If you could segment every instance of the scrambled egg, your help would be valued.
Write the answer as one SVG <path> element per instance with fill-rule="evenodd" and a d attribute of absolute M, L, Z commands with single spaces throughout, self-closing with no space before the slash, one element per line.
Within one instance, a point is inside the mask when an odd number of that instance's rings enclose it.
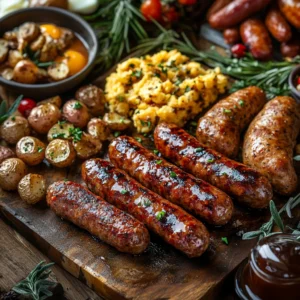
<path fill-rule="evenodd" d="M 131 58 L 118 65 L 116 72 L 112 73 L 107 79 L 105 89 L 109 110 L 131 118 L 138 132 L 145 133 L 152 131 L 157 123 L 164 121 L 176 124 L 181 127 L 190 119 L 194 118 L 198 114 L 206 107 L 215 102 L 219 94 L 225 92 L 228 84 L 227 77 L 220 73 L 220 68 L 204 70 L 199 63 L 191 61 L 185 56 L 176 50 L 169 51 L 162 51 L 152 56 L 148 55 L 142 58 Z"/>

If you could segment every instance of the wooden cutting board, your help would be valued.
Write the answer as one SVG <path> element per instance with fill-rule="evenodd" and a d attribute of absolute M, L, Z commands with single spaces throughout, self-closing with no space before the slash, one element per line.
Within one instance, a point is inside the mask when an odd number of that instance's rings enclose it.
<path fill-rule="evenodd" d="M 0 216 L 5 218 L 19 231 L 50 258 L 96 291 L 100 295 L 108 299 L 216 299 L 224 281 L 248 255 L 256 240 L 246 241 L 241 241 L 241 234 L 245 231 L 256 229 L 266 220 L 270 218 L 267 210 L 259 211 L 253 211 L 240 208 L 236 206 L 233 219 L 227 226 L 220 228 L 209 228 L 211 233 L 211 244 L 207 252 L 200 258 L 190 259 L 168 245 L 155 235 L 151 235 L 151 244 L 144 254 L 136 256 L 121 253 L 68 222 L 60 219 L 47 207 L 45 202 L 34 206 L 29 206 L 20 199 L 17 193 L 9 193 L 0 190 Z M 56 169 L 45 162 L 29 171 L 44 175 L 48 184 L 61 179 L 66 179 L 82 182 L 80 174 L 81 162 L 76 162 L 70 169 Z M 103 85 L 104 75 L 95 81 L 99 86 Z M 200 41 L 201 46 L 206 48 L 211 45 L 204 41 Z M 229 245 L 224 244 L 220 238 L 228 237 Z M 277 205 L 282 205 L 286 199 L 276 199 Z M 12 99 L 6 93 L 5 98 Z"/>

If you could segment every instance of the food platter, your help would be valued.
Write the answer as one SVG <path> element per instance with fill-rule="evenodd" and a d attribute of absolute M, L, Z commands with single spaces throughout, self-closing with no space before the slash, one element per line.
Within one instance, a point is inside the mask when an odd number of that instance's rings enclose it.
<path fill-rule="evenodd" d="M 12 141 L 13 135 L 9 135 L 7 122 L 1 127 L 3 140 L 17 147 L 10 146 L 18 158 L 7 158 L 1 166 L 0 214 L 51 259 L 85 283 L 106 299 L 217 299 L 221 290 L 256 243 L 256 239 L 242 239 L 246 232 L 254 231 L 256 237 L 266 234 L 259 227 L 272 219 L 268 235 L 272 230 L 275 211 L 285 207 L 298 192 L 299 165 L 295 162 L 295 178 L 291 175 L 289 184 L 273 181 L 272 175 L 278 176 L 267 159 L 263 169 L 258 170 L 263 159 L 256 161 L 255 169 L 248 168 L 254 163 L 248 160 L 246 166 L 241 164 L 243 140 L 248 143 L 247 149 L 254 148 L 255 140 L 251 141 L 244 133 L 255 116 L 263 118 L 263 107 L 267 101 L 265 94 L 258 88 L 247 86 L 234 94 L 226 93 L 227 79 L 222 73 L 225 68 L 208 69 L 184 57 L 175 49 L 141 57 L 128 58 L 103 75 L 87 82 L 105 90 L 106 105 L 100 101 L 95 107 L 79 95 L 85 92 L 86 86 L 61 96 L 64 104 L 63 108 L 55 97 L 39 104 L 29 112 L 28 123 L 33 131 L 33 137 L 22 142 L 29 134 L 24 125 L 22 137 Z M 107 238 L 101 229 L 108 230 L 104 224 L 117 228 L 119 224 L 113 225 L 96 214 L 95 202 L 100 201 L 92 192 L 134 217 L 132 218 L 150 231 L 150 242 L 145 251 L 134 252 L 116 246 L 118 235 L 116 231 Z M 201 180 L 205 180 L 210 193 L 216 186 L 227 198 L 228 218 L 224 216 L 226 212 L 214 202 L 200 205 L 200 209 L 194 210 L 168 195 L 168 187 L 173 185 L 183 193 L 182 181 L 186 185 L 189 180 L 200 186 Z M 105 165 L 109 160 L 113 165 L 115 185 L 101 180 L 108 174 L 92 165 L 89 169 L 87 161 L 90 157 L 93 163 L 97 161 Z M 221 123 L 215 134 L 205 134 L 205 124 L 194 125 L 199 119 L 204 120 L 219 105 L 219 112 L 212 116 L 207 133 L 212 128 L 215 120 Z M 300 219 L 299 210 L 282 216 L 288 229 L 297 228 Z M 296 107 L 295 111 L 286 113 L 286 126 L 290 134 L 294 123 L 298 129 L 297 103 L 292 100 L 291 105 Z M 12 176 L 4 167 L 8 159 L 25 161 L 28 166 L 12 172 Z M 202 225 L 205 230 L 198 237 L 205 239 L 204 246 L 196 245 L 197 252 L 193 252 L 193 235 Z M 0 96 L 11 106 L 18 95 L 1 87 Z M 112 155 L 123 135 L 132 136 L 127 143 L 119 157 Z M 230 122 L 237 120 L 239 114 L 249 121 L 238 121 L 241 131 L 230 140 L 230 133 L 235 130 Z M 101 132 L 106 137 L 102 139 L 91 131 L 98 123 L 107 126 L 110 130 Z M 206 40 L 196 38 L 195 44 L 200 45 L 200 50 L 208 50 L 213 45 Z M 143 159 L 142 152 L 144 147 L 149 164 L 137 161 L 127 153 L 139 152 L 139 161 Z M 28 144 L 34 144 L 37 162 L 27 158 Z M 181 229 L 176 227 L 176 218 L 185 217 L 195 226 L 190 232 L 186 221 L 180 222 Z M 149 202 L 136 202 L 135 186 L 137 191 L 145 194 Z M 225 219 L 220 221 L 211 217 L 214 206 Z M 177 232 L 183 232 L 181 239 L 188 243 L 181 249 L 182 241 L 175 241 Z M 291 149 L 291 159 L 282 156 L 282 163 L 293 165 Z M 155 206 L 158 202 L 170 207 L 170 211 Z M 287 148 L 297 141 L 292 133 L 291 142 L 286 142 Z M 192 202 L 192 194 L 186 193 L 178 198 L 190 197 L 187 202 Z M 100 174 L 93 179 L 89 172 L 93 169 Z M 167 170 L 170 176 L 167 180 L 159 173 Z M 88 225 L 83 221 L 87 212 L 91 215 Z M 144 209 L 150 217 L 142 217 L 138 212 Z M 229 136 L 230 143 L 221 144 L 223 137 Z M 75 207 L 60 201 L 77 201 Z M 21 116 L 16 114 L 9 118 L 12 123 Z M 72 189 L 73 184 L 79 184 L 80 193 Z M 89 212 L 82 206 L 87 204 L 93 206 Z M 271 182 L 274 190 L 286 195 L 272 194 Z M 185 129 L 179 134 L 174 124 Z M 183 210 L 170 202 L 176 203 L 189 212 L 191 216 Z M 67 193 L 59 194 L 62 186 L 67 189 Z M 170 223 L 168 217 L 175 216 L 175 223 Z M 187 149 L 181 148 L 182 141 L 187 142 Z M 233 198 L 234 208 L 232 213 L 232 202 L 225 192 Z M 102 221 L 92 223 L 95 215 Z M 159 135 L 159 130 L 165 126 L 167 130 Z M 45 188 L 50 186 L 45 202 Z M 147 168 L 158 171 L 154 176 Z M 283 175 L 287 174 L 284 166 L 280 171 Z M 287 96 L 278 102 L 290 101 Z M 59 181 L 56 193 L 53 184 Z M 223 49 L 216 47 L 218 53 L 224 53 Z M 93 224 L 101 230 L 93 231 Z M 101 106 L 101 112 L 92 112 Z M 146 168 L 138 174 L 137 168 Z M 61 205 L 60 212 L 53 207 Z M 18 176 L 23 179 L 14 184 Z M 247 155 L 256 158 L 249 150 Z M 231 142 L 237 146 L 232 151 Z M 46 107 L 53 110 L 46 114 Z M 234 83 L 234 79 L 228 77 L 228 81 Z M 250 137 L 256 137 L 254 129 Z M 126 185 L 120 184 L 125 177 Z M 37 181 L 32 188 L 31 180 Z M 165 134 L 169 129 L 173 134 Z M 124 187 L 134 187 L 127 191 Z M 272 215 L 268 211 L 269 202 Z M 275 227 L 275 231 L 284 229 Z M 159 190 L 165 188 L 164 194 Z M 51 118 L 56 119 L 49 124 Z M 209 217 L 204 215 L 209 211 Z"/>

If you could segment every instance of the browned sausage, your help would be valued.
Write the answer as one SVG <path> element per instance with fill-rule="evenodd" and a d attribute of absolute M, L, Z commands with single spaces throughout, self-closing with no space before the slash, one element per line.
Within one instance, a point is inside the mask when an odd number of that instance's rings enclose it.
<path fill-rule="evenodd" d="M 199 119 L 196 135 L 199 142 L 223 154 L 228 157 L 236 157 L 238 154 L 240 143 L 240 136 L 242 132 L 250 123 L 256 115 L 262 108 L 266 102 L 266 97 L 264 92 L 258 87 L 254 86 L 242 89 L 232 94 L 226 98 L 220 101 L 209 110 L 203 117 Z"/>
<path fill-rule="evenodd" d="M 243 42 L 249 49 L 254 58 L 261 60 L 268 60 L 272 58 L 273 52 L 272 42 L 269 34 L 265 25 L 260 20 L 251 18 L 242 23 L 240 27 L 240 34 Z"/>
<path fill-rule="evenodd" d="M 146 187 L 159 194 L 163 197 L 193 213 L 209 223 L 216 225 L 225 225 L 231 218 L 233 210 L 233 205 L 230 197 L 223 192 L 211 185 L 184 172 L 177 167 L 167 162 L 161 158 L 153 154 L 148 150 L 141 146 L 133 137 L 123 136 L 113 140 L 109 147 L 109 155 L 110 159 L 115 166 L 122 169 L 137 180 Z"/>
<path fill-rule="evenodd" d="M 215 14 L 216 13 L 231 2 L 234 0 L 217 0 L 213 2 L 213 3 L 210 7 L 207 13 L 207 19 L 209 19 L 211 15 Z"/>
<path fill-rule="evenodd" d="M 210 183 L 236 198 L 240 202 L 253 208 L 262 208 L 267 206 L 272 197 L 272 188 L 268 179 L 256 171 L 242 164 L 229 159 L 219 153 L 204 146 L 195 138 L 183 130 L 172 124 L 161 123 L 156 128 L 154 134 L 155 145 L 162 155 L 166 157 L 184 170 Z"/>
<path fill-rule="evenodd" d="M 108 162 L 100 159 L 92 159 L 85 162 L 82 166 L 82 176 L 89 188 L 97 194 L 102 196 L 108 201 L 115 205 L 122 210 L 126 211 L 145 224 L 151 230 L 157 234 L 170 244 L 190 257 L 196 257 L 201 256 L 208 246 L 209 242 L 209 233 L 203 224 L 176 205 L 164 199 L 141 185 L 122 171 L 116 168 Z"/>
<path fill-rule="evenodd" d="M 290 25 L 288 24 L 286 20 L 277 6 L 272 6 L 269 10 L 266 16 L 265 23 L 269 31 L 275 39 L 276 39 L 280 42 L 286 42 L 290 40 L 292 36 L 292 33 Z"/>
<path fill-rule="evenodd" d="M 218 29 L 224 29 L 236 26 L 237 25 L 255 13 L 260 11 L 264 8 L 269 4 L 271 0 L 235 0 L 230 3 L 215 13 L 210 15 L 209 20 L 208 20 L 211 27 Z"/>
<path fill-rule="evenodd" d="M 51 209 L 59 216 L 70 221 L 80 227 L 85 229 L 105 242 L 123 252 L 138 254 L 144 251 L 147 247 L 149 243 L 149 235 L 148 231 L 143 224 L 126 213 L 120 210 L 96 196 L 79 184 L 72 182 L 59 181 L 54 183 L 48 188 L 47 195 L 47 202 Z"/>
<path fill-rule="evenodd" d="M 297 57 L 295 56 L 300 55 L 300 42 L 299 38 L 292 38 L 291 40 L 285 43 L 282 43 L 280 47 L 281 53 L 283 57 L 287 57 L 292 58 Z"/>
<path fill-rule="evenodd" d="M 293 98 L 285 96 L 275 98 L 267 103 L 263 109 L 252 122 L 246 134 L 243 149 L 243 159 L 244 163 L 254 168 L 266 176 L 272 183 L 274 190 L 283 195 L 289 195 L 294 192 L 297 187 L 297 176 L 293 164 L 293 149 L 296 144 L 296 139 L 299 133 L 300 125 L 300 117 L 299 106 Z"/>
<path fill-rule="evenodd" d="M 224 30 L 223 35 L 224 39 L 227 44 L 234 44 L 238 43 L 241 39 L 238 27 L 232 27 L 234 28 L 229 28 Z"/>
<path fill-rule="evenodd" d="M 298 0 L 278 0 L 279 7 L 281 11 L 290 23 L 298 29 L 300 29 L 300 1 Z"/>

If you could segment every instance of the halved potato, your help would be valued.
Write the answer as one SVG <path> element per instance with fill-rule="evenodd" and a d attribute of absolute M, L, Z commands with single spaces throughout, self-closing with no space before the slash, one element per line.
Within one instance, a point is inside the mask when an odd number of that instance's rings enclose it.
<path fill-rule="evenodd" d="M 12 158 L 16 156 L 15 154 L 10 148 L 3 146 L 0 145 L 0 163 L 2 163 L 5 159 Z"/>
<path fill-rule="evenodd" d="M 4 62 L 6 60 L 9 50 L 8 46 L 8 42 L 6 40 L 2 39 L 0 39 L 0 63 Z"/>
<path fill-rule="evenodd" d="M 44 100 L 37 103 L 37 106 L 44 105 L 42 104 L 50 103 L 55 105 L 59 108 L 60 108 L 62 104 L 62 100 L 60 96 L 55 96 Z"/>
<path fill-rule="evenodd" d="M 18 34 L 18 41 L 23 41 L 30 42 L 36 39 L 39 35 L 41 31 L 40 32 L 40 28 L 36 23 L 30 22 L 26 22 L 19 27 Z"/>
<path fill-rule="evenodd" d="M 89 134 L 83 133 L 80 140 L 78 141 L 73 141 L 73 144 L 76 151 L 77 155 L 80 159 L 87 159 L 92 157 L 96 155 L 100 152 L 102 148 L 102 144 L 98 138 L 93 136 Z"/>
<path fill-rule="evenodd" d="M 22 137 L 27 136 L 30 134 L 30 128 L 28 122 L 24 117 L 18 116 L 13 116 L 4 121 L 0 126 L 0 135 L 7 143 L 12 144 L 16 144 Z"/>
<path fill-rule="evenodd" d="M 46 41 L 45 35 L 41 34 L 30 44 L 30 49 L 34 52 L 38 51 L 38 50 L 42 49 L 42 48 L 44 45 Z"/>
<path fill-rule="evenodd" d="M 10 158 L 3 161 L 0 166 L 0 187 L 4 190 L 10 191 L 15 190 L 17 189 L 19 181 L 25 176 L 27 172 L 27 168 L 24 162 L 18 158 Z"/>
<path fill-rule="evenodd" d="M 21 60 L 15 65 L 14 70 L 13 79 L 18 82 L 28 84 L 35 84 L 38 78 L 38 69 L 36 65 L 32 62 L 29 60 L 24 59 L 22 60 Z"/>
<path fill-rule="evenodd" d="M 75 129 L 74 125 L 65 121 L 61 121 L 56 124 L 50 129 L 48 133 L 47 138 L 49 142 L 55 139 L 70 139 L 71 141 L 72 137 L 70 131 L 71 130 Z"/>
<path fill-rule="evenodd" d="M 50 103 L 47 103 L 36 107 L 32 109 L 28 118 L 28 121 L 30 125 L 37 133 L 44 134 L 48 133 L 52 126 L 57 123 L 61 116 L 60 110 L 57 106 Z"/>
<path fill-rule="evenodd" d="M 17 63 L 25 58 L 23 57 L 22 53 L 17 50 L 10 50 L 9 52 L 8 59 L 8 63 L 10 67 L 14 68 L 17 64 Z"/>
<path fill-rule="evenodd" d="M 44 177 L 42 175 L 29 173 L 21 179 L 18 185 L 18 192 L 22 200 L 28 203 L 29 204 L 35 204 L 40 201 L 44 199 L 46 194 L 46 185 Z"/>
<path fill-rule="evenodd" d="M 109 113 L 106 113 L 103 118 L 103 119 L 107 124 L 111 130 L 113 130 L 122 131 L 127 129 L 130 127 L 131 121 L 123 116 L 113 112 Z"/>
<path fill-rule="evenodd" d="M 82 128 L 86 126 L 90 118 L 90 116 L 87 107 L 82 102 L 75 100 L 71 100 L 67 102 L 66 102 L 64 106 L 63 107 L 63 117 L 69 122 L 73 124 L 77 127 Z"/>
<path fill-rule="evenodd" d="M 54 61 L 58 55 L 58 47 L 56 43 L 51 38 L 47 38 L 46 36 L 46 41 L 43 46 L 40 54 L 39 61 L 41 62 L 45 62 Z"/>
<path fill-rule="evenodd" d="M 31 166 L 36 165 L 42 162 L 45 156 L 45 152 L 46 146 L 43 142 L 36 138 L 31 136 L 27 136 L 20 139 L 16 146 L 16 151 L 17 157 L 23 160 L 26 164 L 31 165 Z"/>
<path fill-rule="evenodd" d="M 48 74 L 52 80 L 56 81 L 60 81 L 68 77 L 70 71 L 68 65 L 62 62 L 58 63 L 55 63 L 52 65 L 48 67 Z"/>
<path fill-rule="evenodd" d="M 89 134 L 93 136 L 98 138 L 101 142 L 108 140 L 110 136 L 111 133 L 107 123 L 102 120 L 98 118 L 92 118 L 89 122 L 87 126 L 87 130 Z"/>
<path fill-rule="evenodd" d="M 2 70 L 1 71 L 1 75 L 4 79 L 9 80 L 9 81 L 13 79 L 14 73 L 13 69 L 8 67 L 9 68 L 6 68 Z"/>
<path fill-rule="evenodd" d="M 51 141 L 48 145 L 46 149 L 46 158 L 49 162 L 51 164 L 54 166 L 61 168 L 67 167 L 71 165 L 74 161 L 76 157 L 76 153 L 74 148 L 71 142 L 67 140 L 57 139 Z"/>

